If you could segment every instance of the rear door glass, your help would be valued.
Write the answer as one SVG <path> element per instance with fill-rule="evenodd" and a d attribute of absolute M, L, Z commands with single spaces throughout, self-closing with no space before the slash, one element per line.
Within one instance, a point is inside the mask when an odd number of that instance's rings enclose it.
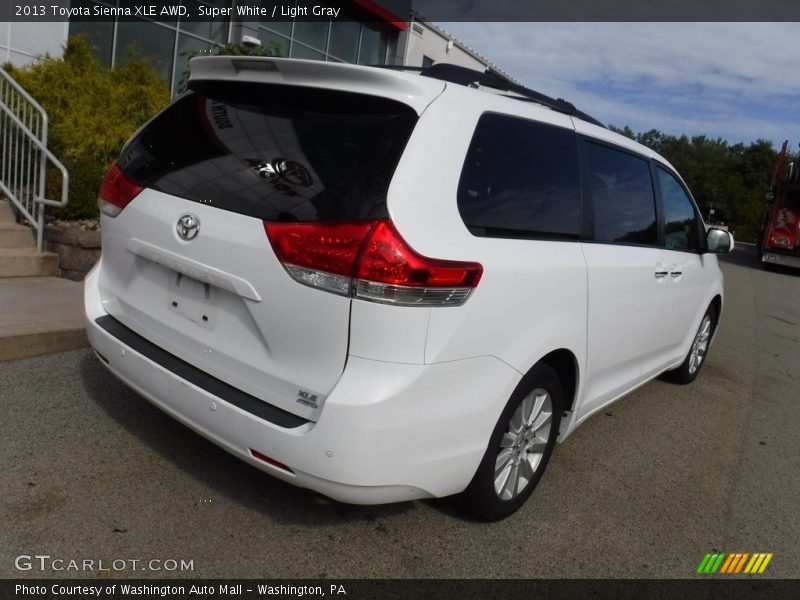
<path fill-rule="evenodd" d="M 262 219 L 291 222 L 355 220 L 387 216 L 386 195 L 390 181 L 418 117 L 410 107 L 394 101 L 351 93 L 286 86 L 227 83 L 201 85 L 177 100 L 151 122 L 127 145 L 119 161 L 120 168 L 137 183 L 186 199 Z"/>
<path fill-rule="evenodd" d="M 645 159 L 605 145 L 588 142 L 586 146 L 594 214 L 594 240 L 601 242 L 609 242 L 650 245 L 657 245 L 657 228 L 655 199 L 649 162 Z"/>
<path fill-rule="evenodd" d="M 489 113 L 480 117 L 462 169 L 458 190 L 458 207 L 463 221 L 473 235 L 487 237 L 577 239 L 580 231 L 581 209 L 580 177 L 577 138 L 572 130 L 509 116 Z"/>

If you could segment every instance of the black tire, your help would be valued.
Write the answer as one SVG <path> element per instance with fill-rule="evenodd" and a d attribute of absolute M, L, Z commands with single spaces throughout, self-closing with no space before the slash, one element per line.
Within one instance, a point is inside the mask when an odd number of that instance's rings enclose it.
<path fill-rule="evenodd" d="M 563 393 L 560 380 L 556 372 L 547 364 L 537 364 L 520 382 L 502 413 L 493 431 L 483 458 L 471 482 L 464 493 L 467 508 L 472 515 L 483 521 L 496 521 L 506 518 L 518 510 L 532 493 L 546 468 L 558 435 L 563 403 Z M 523 427 L 517 434 L 512 429 L 512 417 L 523 418 L 523 401 L 530 398 L 528 407 L 534 408 L 545 391 L 548 397 L 542 401 L 543 410 L 537 419 L 535 411 L 531 413 L 531 424 L 545 418 L 548 399 L 550 404 L 549 430 L 545 434 L 544 430 L 548 423 L 542 423 L 539 429 L 529 430 Z M 513 473 L 518 483 L 511 489 L 504 488 L 498 493 L 495 486 L 496 475 L 495 470 L 501 451 L 505 456 L 510 470 L 506 481 L 510 481 Z M 541 448 L 545 435 L 547 440 L 541 452 L 535 452 L 534 448 Z M 516 438 L 513 447 L 509 446 L 512 436 Z M 514 471 L 515 461 L 518 461 L 518 471 Z M 501 498 L 499 494 L 510 495 L 510 498 Z"/>
<path fill-rule="evenodd" d="M 679 367 L 666 373 L 663 379 L 679 384 L 683 385 L 691 383 L 696 379 L 706 361 L 707 353 L 710 348 L 710 343 L 716 328 L 717 319 L 716 310 L 712 304 L 704 314 L 697 332 L 685 359 Z M 696 345 L 703 343 L 699 339 L 705 336 L 706 345 L 699 358 L 699 363 L 693 364 L 693 360 L 697 360 L 697 356 L 692 357 L 697 350 Z M 706 336 L 703 333 L 707 317 L 709 326 Z"/>

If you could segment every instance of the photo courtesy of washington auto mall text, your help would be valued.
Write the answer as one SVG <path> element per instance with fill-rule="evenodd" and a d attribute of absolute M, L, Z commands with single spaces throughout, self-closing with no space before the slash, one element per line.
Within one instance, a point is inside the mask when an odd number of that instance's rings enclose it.
<path fill-rule="evenodd" d="M 339 583 L 327 583 L 323 585 L 302 585 L 279 583 L 260 583 L 248 580 L 248 583 L 197 583 L 189 584 L 170 581 L 164 581 L 160 583 L 116 583 L 110 582 L 97 583 L 51 582 L 34 584 L 18 583 L 14 584 L 13 591 L 17 598 L 54 598 L 63 600 L 94 597 L 101 599 L 124 598 L 196 598 L 200 599 L 223 598 L 251 599 L 264 597 L 277 598 L 301 598 L 305 597 L 318 598 L 347 598 L 346 585 Z"/>
<path fill-rule="evenodd" d="M 313 598 L 361 600 L 800 600 L 800 0 L 0 0 L 0 600 L 251 600 Z"/>

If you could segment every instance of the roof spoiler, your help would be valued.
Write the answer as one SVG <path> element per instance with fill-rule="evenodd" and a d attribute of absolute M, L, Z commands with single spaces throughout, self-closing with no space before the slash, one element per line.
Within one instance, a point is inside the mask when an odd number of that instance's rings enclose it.
<path fill-rule="evenodd" d="M 190 77 L 188 83 L 189 89 L 196 89 L 203 82 L 241 82 L 284 85 L 336 90 L 382 97 L 398 101 L 411 107 L 419 114 L 445 89 L 444 82 L 426 79 L 402 73 L 349 64 L 295 59 L 267 57 L 233 56 L 197 56 L 190 60 Z"/>

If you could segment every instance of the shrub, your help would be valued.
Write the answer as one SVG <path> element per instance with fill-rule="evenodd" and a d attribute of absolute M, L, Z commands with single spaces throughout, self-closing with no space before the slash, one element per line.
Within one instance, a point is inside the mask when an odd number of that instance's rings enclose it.
<path fill-rule="evenodd" d="M 88 42 L 80 35 L 68 39 L 63 58 L 43 57 L 29 67 L 8 69 L 11 74 L 48 112 L 50 120 L 49 147 L 68 169 L 70 177 L 69 202 L 65 208 L 48 210 L 48 214 L 64 219 L 92 218 L 97 216 L 96 196 L 104 174 L 117 157 L 128 138 L 145 122 L 170 101 L 168 87 L 144 58 L 113 69 L 104 69 L 93 56 Z M 48 186 L 48 198 L 59 198 L 61 192 L 57 184 Z M 58 182 L 58 177 L 50 177 L 49 182 Z"/>

